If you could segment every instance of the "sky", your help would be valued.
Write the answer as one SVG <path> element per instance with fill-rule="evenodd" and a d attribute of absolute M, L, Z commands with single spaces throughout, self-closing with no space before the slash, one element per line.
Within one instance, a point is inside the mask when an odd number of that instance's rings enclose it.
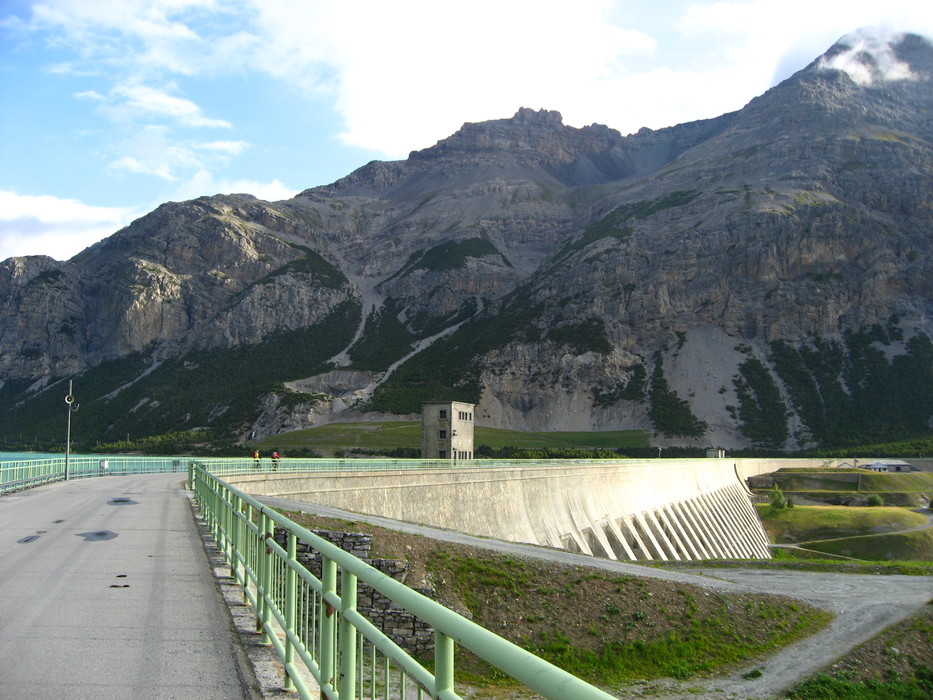
<path fill-rule="evenodd" d="M 569 126 L 603 123 L 624 134 L 717 116 L 737 109 L 812 61 L 843 36 L 863 27 L 933 36 L 933 10 L 917 0 L 656 0 L 392 0 L 0 0 L 0 258 L 44 254 L 63 261 L 162 204 L 212 194 L 245 192 L 273 202 L 334 181 L 372 160 L 399 160 L 452 134 L 464 123 L 511 117 L 520 107 L 557 110 Z"/>

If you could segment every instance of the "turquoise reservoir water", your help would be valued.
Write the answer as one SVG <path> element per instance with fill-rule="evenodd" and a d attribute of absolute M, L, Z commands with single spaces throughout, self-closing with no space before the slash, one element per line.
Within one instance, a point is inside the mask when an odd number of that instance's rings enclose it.
<path fill-rule="evenodd" d="M 0 462 L 17 461 L 26 461 L 50 459 L 65 459 L 64 453 L 48 453 L 26 452 L 0 452 Z M 79 455 L 72 454 L 73 458 Z M 90 455 L 84 455 L 86 458 Z"/>

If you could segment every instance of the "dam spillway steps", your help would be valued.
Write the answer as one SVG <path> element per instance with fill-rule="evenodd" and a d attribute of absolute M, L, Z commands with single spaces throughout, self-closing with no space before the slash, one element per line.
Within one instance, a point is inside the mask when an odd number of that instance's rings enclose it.
<path fill-rule="evenodd" d="M 584 462 L 568 461 L 476 465 L 466 461 L 447 468 L 396 469 L 249 474 L 230 479 L 244 490 L 257 495 L 282 497 L 510 541 L 538 544 L 614 559 L 675 561 L 720 558 L 770 558 L 769 543 L 734 462 L 718 459 Z"/>

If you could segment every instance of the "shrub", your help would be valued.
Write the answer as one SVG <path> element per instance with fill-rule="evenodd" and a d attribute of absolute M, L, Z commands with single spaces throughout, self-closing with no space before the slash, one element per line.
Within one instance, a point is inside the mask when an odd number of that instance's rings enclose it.
<path fill-rule="evenodd" d="M 773 508 L 780 509 L 785 508 L 787 505 L 784 495 L 779 485 L 775 482 L 771 488 L 769 495 L 769 500 L 770 504 Z"/>

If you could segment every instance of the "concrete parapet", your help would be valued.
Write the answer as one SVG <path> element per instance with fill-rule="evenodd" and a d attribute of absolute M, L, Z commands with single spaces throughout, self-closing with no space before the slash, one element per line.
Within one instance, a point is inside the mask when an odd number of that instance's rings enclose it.
<path fill-rule="evenodd" d="M 664 460 L 587 463 L 568 461 L 524 466 L 436 469 L 246 475 L 228 479 L 250 494 L 288 498 L 511 541 L 538 544 L 616 559 L 685 560 L 711 558 L 769 558 L 768 542 L 734 460 L 709 459 L 682 461 Z"/>

